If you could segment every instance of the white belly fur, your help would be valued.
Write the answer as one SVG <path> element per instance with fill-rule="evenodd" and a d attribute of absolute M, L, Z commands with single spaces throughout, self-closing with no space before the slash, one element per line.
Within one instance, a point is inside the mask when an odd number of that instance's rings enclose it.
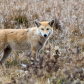
<path fill-rule="evenodd" d="M 9 44 L 12 49 L 15 50 L 30 50 L 31 49 L 31 45 L 27 43 L 13 43 L 15 42 Z"/>

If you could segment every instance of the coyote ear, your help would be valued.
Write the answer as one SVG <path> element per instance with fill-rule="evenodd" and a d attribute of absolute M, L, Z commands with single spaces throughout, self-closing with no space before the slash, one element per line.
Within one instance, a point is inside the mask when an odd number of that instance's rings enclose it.
<path fill-rule="evenodd" d="M 39 22 L 35 21 L 35 23 L 37 26 L 38 28 L 41 24 Z"/>
<path fill-rule="evenodd" d="M 49 24 L 52 28 L 54 21 L 54 20 L 53 20 L 49 22 Z"/>

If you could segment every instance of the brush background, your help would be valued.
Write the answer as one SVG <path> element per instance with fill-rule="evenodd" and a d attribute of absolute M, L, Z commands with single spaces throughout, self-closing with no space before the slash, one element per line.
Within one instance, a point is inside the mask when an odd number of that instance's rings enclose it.
<path fill-rule="evenodd" d="M 55 22 L 53 26 L 54 27 L 54 31 L 52 36 L 50 38 L 46 45 L 44 50 L 40 53 L 40 62 L 38 62 L 34 61 L 34 64 L 31 64 L 31 60 L 30 59 L 32 55 L 32 53 L 30 52 L 21 51 L 17 52 L 12 52 L 11 57 L 10 55 L 6 61 L 5 66 L 5 67 L 0 66 L 0 84 L 9 84 L 7 83 L 14 84 L 75 84 L 79 82 L 80 84 L 84 84 L 84 0 L 0 0 L 0 29 L 16 29 L 20 28 L 25 29 L 23 28 L 31 27 L 35 26 L 34 20 L 41 21 L 49 21 L 53 19 L 55 20 Z M 55 46 L 59 46 L 59 47 L 58 51 L 55 48 Z M 21 64 L 24 64 L 28 67 L 26 67 Z M 57 51 L 58 52 L 59 51 L 59 53 L 58 53 L 54 53 Z M 3 53 L 2 53 L 0 58 L 1 58 Z M 56 59 L 54 58 L 57 57 Z"/>

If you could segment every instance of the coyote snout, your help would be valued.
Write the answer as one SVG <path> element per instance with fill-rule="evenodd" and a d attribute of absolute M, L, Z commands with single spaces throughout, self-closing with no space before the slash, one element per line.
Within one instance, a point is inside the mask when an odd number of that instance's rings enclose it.
<path fill-rule="evenodd" d="M 50 36 L 53 32 L 53 28 L 52 26 L 54 22 L 54 20 L 53 20 L 49 22 L 47 21 L 43 22 L 39 22 L 35 21 L 35 24 L 38 26 L 36 27 L 25 29 L 1 29 L 0 32 L 0 54 L 3 50 L 4 51 L 3 58 L 2 56 L 1 63 L 4 63 L 7 58 L 10 54 L 12 50 L 31 50 L 35 58 L 35 55 L 37 60 L 38 58 L 39 54 L 38 56 L 40 50 L 45 46 L 45 44 L 49 38 Z"/>
<path fill-rule="evenodd" d="M 44 37 L 47 37 L 47 34 L 44 34 Z"/>

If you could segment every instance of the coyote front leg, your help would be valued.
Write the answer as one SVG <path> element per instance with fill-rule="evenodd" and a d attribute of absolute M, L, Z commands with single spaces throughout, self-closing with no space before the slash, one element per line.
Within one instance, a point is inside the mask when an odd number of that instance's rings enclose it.
<path fill-rule="evenodd" d="M 36 56 L 36 60 L 39 61 L 39 51 L 37 49 Z"/>

